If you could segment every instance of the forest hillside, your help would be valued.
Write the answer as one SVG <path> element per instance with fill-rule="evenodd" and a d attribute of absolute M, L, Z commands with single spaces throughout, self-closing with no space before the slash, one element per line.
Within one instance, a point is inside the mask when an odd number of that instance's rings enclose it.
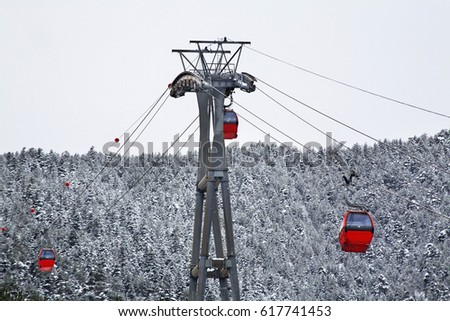
<path fill-rule="evenodd" d="M 305 154 L 295 149 L 260 143 L 246 148 L 229 148 L 228 153 L 233 214 L 242 300 L 450 300 L 450 131 L 444 130 L 435 135 L 415 137 L 405 140 L 386 141 L 370 146 L 357 145 L 339 151 L 339 155 L 326 150 Z M 40 149 L 24 149 L 20 152 L 0 154 L 0 243 L 0 299 L 8 300 L 187 300 L 195 196 L 196 154 L 173 156 L 147 155 L 125 159 L 103 154 L 92 149 L 83 155 L 64 153 L 45 152 Z M 375 226 L 374 238 L 366 254 L 341 252 L 337 236 L 340 224 L 347 207 L 344 200 L 346 196 L 367 206 L 373 215 Z M 40 247 L 53 247 L 57 253 L 56 265 L 51 273 L 40 273 L 35 266 Z M 342 177 L 350 169 L 355 169 L 359 175 L 350 190 L 346 189 Z M 207 300 L 220 299 L 216 281 L 209 280 Z M 145 178 L 138 180 L 146 170 Z"/>

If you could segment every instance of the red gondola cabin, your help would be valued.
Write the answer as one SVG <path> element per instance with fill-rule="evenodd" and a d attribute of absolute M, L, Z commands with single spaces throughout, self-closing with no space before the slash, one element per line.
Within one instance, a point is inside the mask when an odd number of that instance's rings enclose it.
<path fill-rule="evenodd" d="M 350 210 L 345 213 L 339 234 L 339 240 L 342 250 L 346 252 L 356 252 L 365 253 L 372 240 L 374 232 L 374 223 L 369 211 Z"/>
<path fill-rule="evenodd" d="M 224 110 L 223 128 L 224 138 L 225 139 L 233 139 L 237 138 L 238 124 L 238 119 L 237 115 L 234 111 L 230 110 Z"/>
<path fill-rule="evenodd" d="M 41 272 L 51 272 L 56 260 L 56 255 L 55 251 L 51 248 L 42 248 L 39 253 L 38 258 L 38 267 Z"/>

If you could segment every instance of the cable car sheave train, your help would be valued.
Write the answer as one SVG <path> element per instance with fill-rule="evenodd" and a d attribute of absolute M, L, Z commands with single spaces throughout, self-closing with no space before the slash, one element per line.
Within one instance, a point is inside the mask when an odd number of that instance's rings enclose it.
<path fill-rule="evenodd" d="M 369 246 L 372 240 L 374 232 L 374 223 L 369 211 L 363 210 L 349 210 L 345 213 L 339 234 L 339 240 L 342 250 L 346 252 L 356 252 L 365 253 Z"/>

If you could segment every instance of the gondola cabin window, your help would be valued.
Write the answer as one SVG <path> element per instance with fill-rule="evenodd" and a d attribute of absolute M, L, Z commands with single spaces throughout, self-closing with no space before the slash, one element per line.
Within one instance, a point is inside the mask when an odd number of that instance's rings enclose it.
<path fill-rule="evenodd" d="M 347 229 L 364 230 L 372 230 L 372 223 L 370 218 L 367 214 L 357 213 L 350 213 L 352 214 L 348 216 L 346 227 L 347 225 Z"/>

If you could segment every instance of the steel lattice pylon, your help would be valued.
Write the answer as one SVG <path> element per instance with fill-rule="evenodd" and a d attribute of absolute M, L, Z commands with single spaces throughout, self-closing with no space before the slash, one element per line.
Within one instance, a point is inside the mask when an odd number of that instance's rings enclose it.
<path fill-rule="evenodd" d="M 200 135 L 199 164 L 196 185 L 196 197 L 192 251 L 190 273 L 189 300 L 205 300 L 206 278 L 218 278 L 220 286 L 220 295 L 222 300 L 240 300 L 239 281 L 238 281 L 230 199 L 230 192 L 223 131 L 224 99 L 230 96 L 236 87 L 244 91 L 252 93 L 255 89 L 255 78 L 249 74 L 236 72 L 243 46 L 251 42 L 229 41 L 225 38 L 217 41 L 205 41 L 191 40 L 190 43 L 196 45 L 196 49 L 172 50 L 180 55 L 184 71 L 177 76 L 172 83 L 170 95 L 176 98 L 183 96 L 187 92 L 196 92 L 199 110 Z M 213 232 L 215 253 L 213 257 L 210 251 L 211 230 Z M 224 47 L 238 46 L 233 54 Z M 194 59 L 187 57 L 193 54 L 196 55 Z M 224 233 L 225 246 L 223 242 L 222 233 Z M 211 129 L 213 134 L 212 141 L 210 137 Z M 221 208 L 218 193 L 221 197 Z"/>

